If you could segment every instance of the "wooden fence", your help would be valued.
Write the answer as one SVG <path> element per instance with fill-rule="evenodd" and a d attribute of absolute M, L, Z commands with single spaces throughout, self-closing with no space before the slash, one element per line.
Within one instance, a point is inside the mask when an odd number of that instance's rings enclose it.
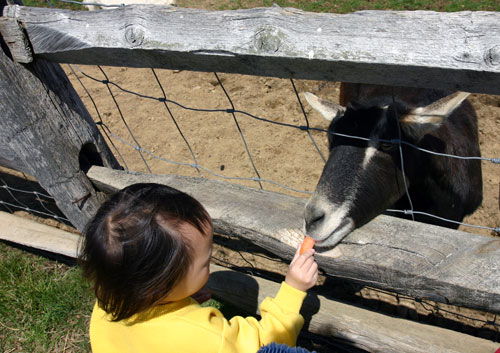
<path fill-rule="evenodd" d="M 270 192 L 249 189 L 211 180 L 173 176 L 148 176 L 122 171 L 58 63 L 145 67 L 238 73 L 274 77 L 341 81 L 453 89 L 482 93 L 500 94 L 500 13 L 464 12 L 459 13 L 367 11 L 345 15 L 308 13 L 293 9 L 271 8 L 219 12 L 167 7 L 133 6 L 106 11 L 84 12 L 6 5 L 0 23 L 3 50 L 0 54 L 0 164 L 33 175 L 52 196 L 68 219 L 81 230 L 103 200 L 102 194 L 140 180 L 158 180 L 190 193 L 204 203 L 213 217 L 216 232 L 236 234 L 284 258 L 291 258 L 292 246 L 273 236 L 279 229 L 300 227 L 305 200 Z M 350 234 L 334 253 L 317 256 L 319 264 L 328 274 L 404 294 L 496 313 L 500 313 L 500 240 L 379 215 L 373 221 Z M 343 338 L 350 330 L 332 324 L 329 334 Z M 409 351 L 394 339 L 388 339 L 387 346 L 396 351 Z M 378 346 L 367 346 L 372 350 L 391 351 Z"/>

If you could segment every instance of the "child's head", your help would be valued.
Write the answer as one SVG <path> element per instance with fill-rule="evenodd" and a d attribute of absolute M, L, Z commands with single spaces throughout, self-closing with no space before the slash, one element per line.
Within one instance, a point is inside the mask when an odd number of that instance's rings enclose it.
<path fill-rule="evenodd" d="M 177 300 L 192 294 L 202 287 L 208 278 L 208 268 L 212 239 L 212 226 L 210 216 L 200 203 L 189 195 L 164 185 L 154 184 L 134 184 L 118 192 L 102 205 L 84 232 L 84 240 L 80 258 L 85 276 L 93 281 L 95 292 L 99 305 L 117 321 L 122 320 L 164 301 Z"/>

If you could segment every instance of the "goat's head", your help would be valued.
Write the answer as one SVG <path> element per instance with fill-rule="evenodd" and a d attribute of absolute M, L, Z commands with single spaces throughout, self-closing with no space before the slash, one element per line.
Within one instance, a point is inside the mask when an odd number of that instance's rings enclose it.
<path fill-rule="evenodd" d="M 380 97 L 377 101 L 356 103 L 351 103 L 346 107 L 321 99 L 310 93 L 304 95 L 311 106 L 331 122 L 328 129 L 329 149 L 329 157 L 316 188 L 305 208 L 305 226 L 307 234 L 317 240 L 316 248 L 325 250 L 334 246 L 354 229 L 368 222 L 393 204 L 405 194 L 405 185 L 410 183 L 411 177 L 419 168 L 419 160 L 418 151 L 397 143 L 400 139 L 417 145 L 424 135 L 431 133 L 439 128 L 444 119 L 456 109 L 469 94 L 459 92 L 424 107 L 409 108 L 399 101 L 392 101 L 392 97 Z M 403 174 L 402 160 L 405 164 Z"/>

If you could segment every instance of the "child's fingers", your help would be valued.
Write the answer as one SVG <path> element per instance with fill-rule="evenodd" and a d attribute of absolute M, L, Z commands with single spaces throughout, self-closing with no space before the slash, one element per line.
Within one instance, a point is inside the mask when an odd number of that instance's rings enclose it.
<path fill-rule="evenodd" d="M 317 283 L 318 275 L 318 266 L 314 258 L 315 251 L 314 249 L 310 249 L 299 256 L 298 252 L 299 248 L 298 248 L 293 260 L 289 267 L 286 277 L 285 281 L 290 285 L 298 289 L 305 291 L 312 287 Z"/>
<path fill-rule="evenodd" d="M 318 266 L 316 262 L 314 262 L 309 265 L 308 263 L 303 270 L 303 274 L 305 279 L 312 284 L 316 284 L 318 277 Z"/>
<path fill-rule="evenodd" d="M 289 269 L 292 273 L 296 273 L 297 276 L 304 277 L 310 277 L 314 272 L 317 268 L 317 265 L 315 261 L 313 256 L 315 251 L 311 249 L 301 255 L 291 264 Z"/>
<path fill-rule="evenodd" d="M 307 273 L 311 275 L 319 273 L 318 272 L 318 264 L 315 262 L 314 262 L 306 269 Z"/>
<path fill-rule="evenodd" d="M 312 256 L 306 260 L 301 267 L 301 271 L 305 273 L 306 274 L 311 274 L 317 271 L 318 266 L 316 262 Z"/>
<path fill-rule="evenodd" d="M 298 244 L 293 258 L 291 262 L 291 264 L 295 262 L 300 255 L 300 250 L 301 244 Z"/>
<path fill-rule="evenodd" d="M 312 259 L 314 262 L 314 255 L 316 251 L 314 250 L 316 249 L 310 249 L 308 250 L 299 256 L 303 259 L 304 263 L 305 262 L 309 259 Z"/>
<path fill-rule="evenodd" d="M 305 252 L 302 254 L 298 254 L 298 256 L 294 259 L 296 260 L 292 262 L 294 266 L 301 267 L 305 264 L 304 263 L 310 259 L 312 260 L 310 261 L 314 261 L 314 259 L 313 255 L 315 254 L 315 250 L 313 249 L 309 249 L 309 250 Z"/>
<path fill-rule="evenodd" d="M 303 271 L 307 271 L 311 270 L 313 271 L 317 271 L 318 267 L 318 265 L 314 258 L 314 252 L 305 258 L 303 263 L 302 266 L 301 265 Z"/>

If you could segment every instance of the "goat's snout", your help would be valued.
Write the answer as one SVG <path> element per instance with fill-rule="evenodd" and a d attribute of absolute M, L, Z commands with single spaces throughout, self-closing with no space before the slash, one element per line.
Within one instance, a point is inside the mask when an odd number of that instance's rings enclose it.
<path fill-rule="evenodd" d="M 312 234 L 316 233 L 323 223 L 325 221 L 326 213 L 325 209 L 314 202 L 310 202 L 306 205 L 304 218 L 305 220 L 305 229 L 307 234 Z"/>

